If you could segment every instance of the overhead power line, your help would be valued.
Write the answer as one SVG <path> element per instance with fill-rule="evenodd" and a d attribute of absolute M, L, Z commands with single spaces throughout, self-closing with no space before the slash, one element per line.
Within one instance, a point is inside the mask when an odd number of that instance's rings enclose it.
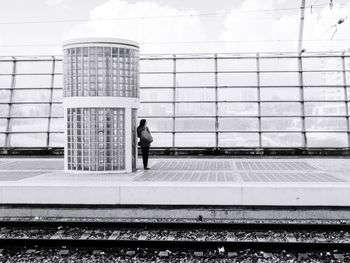
<path fill-rule="evenodd" d="M 298 40 L 296 39 L 294 40 L 243 40 L 223 41 L 184 41 L 164 42 L 139 42 L 142 44 L 190 44 L 213 43 L 242 43 L 257 42 L 255 43 L 264 42 L 298 42 Z M 315 39 L 313 40 L 304 40 L 302 41 L 311 42 L 318 42 L 331 41 L 328 39 L 321 39 L 317 40 Z M 350 38 L 346 38 L 348 39 L 341 39 L 331 40 L 334 41 L 349 41 L 350 39 Z"/>
<path fill-rule="evenodd" d="M 53 20 L 29 21 L 11 21 L 5 22 L 7 21 L 0 22 L 0 25 L 11 25 L 34 24 L 46 24 L 63 23 L 86 22 L 90 21 L 99 22 L 109 21 L 128 20 L 134 20 L 157 19 L 164 19 L 186 17 L 200 17 L 223 16 L 238 13 L 238 14 L 251 13 L 259 13 L 281 11 L 295 10 L 299 10 L 301 7 L 292 7 L 288 8 L 263 9 L 249 10 L 244 11 L 240 10 L 224 12 L 205 13 L 183 14 L 176 15 L 156 16 L 145 16 L 125 17 L 109 18 L 89 19 L 91 18 L 83 19 L 75 19 Z M 312 8 L 321 8 L 329 5 L 328 4 L 324 4 L 312 5 Z M 304 7 L 307 8 L 311 8 L 311 5 Z M 343 6 L 339 8 L 344 8 Z"/>
<path fill-rule="evenodd" d="M 140 42 L 140 44 L 150 45 L 163 44 L 171 45 L 174 44 L 199 44 L 220 43 L 253 43 L 274 42 L 298 42 L 297 38 L 293 40 L 274 39 L 276 40 L 269 39 L 263 40 L 259 40 L 255 39 L 257 40 L 239 40 L 225 41 L 221 40 L 215 41 L 216 40 L 210 41 L 180 41 L 152 42 Z M 8 44 L 0 45 L 0 47 L 50 47 L 48 46 L 56 47 L 60 47 L 63 45 L 61 44 Z M 347 38 L 343 39 L 335 39 L 331 40 L 327 39 L 322 39 L 304 40 L 302 41 L 309 42 L 316 42 L 337 41 L 350 41 L 350 38 Z"/>

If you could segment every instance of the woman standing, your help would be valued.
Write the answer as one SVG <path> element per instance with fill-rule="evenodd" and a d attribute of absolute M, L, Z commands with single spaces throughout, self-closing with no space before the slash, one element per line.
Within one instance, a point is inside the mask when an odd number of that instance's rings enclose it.
<path fill-rule="evenodd" d="M 146 120 L 141 118 L 139 126 L 137 128 L 137 137 L 141 138 L 138 144 L 141 148 L 142 155 L 143 161 L 143 165 L 145 170 L 149 170 L 150 169 L 148 166 L 148 160 L 150 144 L 153 142 L 153 139 L 149 130 L 147 126 L 146 125 Z"/>

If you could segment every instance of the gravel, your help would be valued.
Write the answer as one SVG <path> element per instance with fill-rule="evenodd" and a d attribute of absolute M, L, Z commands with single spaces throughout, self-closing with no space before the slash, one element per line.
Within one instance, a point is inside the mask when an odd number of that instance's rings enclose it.
<path fill-rule="evenodd" d="M 65 239 L 79 239 L 83 234 L 86 230 L 86 228 L 80 228 L 76 227 L 74 228 L 70 228 L 66 227 L 64 232 L 60 237 L 60 238 Z"/>
<path fill-rule="evenodd" d="M 108 238 L 113 232 L 114 231 L 110 229 L 106 230 L 102 230 L 102 229 L 100 230 L 94 230 L 90 236 L 89 239 L 108 239 Z"/>
<path fill-rule="evenodd" d="M 0 221 L 48 221 L 65 222 L 69 221 L 88 222 L 198 222 L 235 223 L 253 223 L 251 224 L 260 223 L 283 223 L 316 224 L 350 224 L 350 220 L 321 220 L 323 219 L 315 220 L 306 220 L 298 219 L 292 220 L 288 219 L 272 220 L 262 220 L 232 219 L 220 219 L 202 218 L 199 222 L 199 218 L 178 218 L 174 219 L 170 218 L 109 218 L 73 218 L 65 217 L 67 218 L 44 217 L 39 217 L 34 217 L 0 217 Z"/>
<path fill-rule="evenodd" d="M 103 239 L 126 240 L 146 240 L 193 241 L 219 241 L 264 242 L 321 242 L 344 243 L 350 243 L 350 232 L 346 231 L 326 231 L 322 232 L 316 231 L 273 231 L 275 230 L 257 231 L 221 230 L 191 229 L 182 229 L 178 230 L 137 228 L 133 229 L 122 229 L 109 228 L 93 229 L 74 227 L 60 227 L 56 228 L 28 229 L 21 227 L 4 227 L 0 229 L 0 237 L 5 238 L 18 238 L 57 239 Z"/>
<path fill-rule="evenodd" d="M 41 239 L 49 238 L 57 231 L 54 229 L 25 229 L 17 228 L 19 229 L 5 228 L 1 228 L 0 231 L 0 236 L 3 238 L 43 238 Z"/>
<path fill-rule="evenodd" d="M 197 251 L 189 250 L 168 250 L 164 251 L 148 249 L 139 249 L 135 250 L 125 249 L 107 249 L 103 250 L 85 249 L 68 249 L 56 248 L 54 249 L 34 249 L 27 253 L 28 250 L 24 249 L 19 250 L 13 249 L 9 250 L 7 249 L 3 250 L 0 255 L 0 261 L 5 263 L 20 262 L 24 263 L 29 262 L 58 262 L 73 263 L 77 262 L 81 263 L 104 262 L 132 262 L 136 263 L 145 262 L 176 262 L 180 263 L 195 262 L 202 262 L 221 263 L 232 262 L 241 263 L 258 262 L 262 263 L 273 262 L 307 262 L 311 263 L 316 262 L 350 262 L 350 253 L 328 252 L 316 253 L 300 253 L 284 251 L 280 252 L 257 251 L 253 250 L 228 251 L 210 250 Z"/>

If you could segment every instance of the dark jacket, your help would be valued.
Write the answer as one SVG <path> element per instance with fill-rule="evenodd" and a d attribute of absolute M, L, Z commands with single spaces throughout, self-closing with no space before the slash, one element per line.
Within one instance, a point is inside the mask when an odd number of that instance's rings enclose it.
<path fill-rule="evenodd" d="M 150 147 L 150 144 L 152 144 L 147 141 L 141 139 L 141 133 L 143 129 L 145 129 L 150 133 L 149 129 L 147 128 L 149 127 L 139 127 L 141 126 L 137 127 L 137 137 L 140 138 L 139 146 L 142 147 Z"/>

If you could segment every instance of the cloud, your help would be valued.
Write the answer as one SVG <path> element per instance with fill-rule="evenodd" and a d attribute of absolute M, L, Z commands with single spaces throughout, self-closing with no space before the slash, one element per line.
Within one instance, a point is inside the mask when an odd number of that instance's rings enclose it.
<path fill-rule="evenodd" d="M 296 9 L 294 14 L 288 14 L 278 15 L 279 11 L 271 12 L 261 12 L 257 13 L 248 11 L 260 9 L 269 10 L 276 8 L 276 2 L 271 0 L 264 1 L 258 0 L 246 0 L 239 9 L 232 9 L 230 15 L 228 15 L 224 22 L 224 29 L 221 34 L 221 39 L 226 42 L 226 51 L 237 52 L 250 52 L 297 51 L 298 45 L 300 15 L 299 10 Z M 338 21 L 341 17 L 345 17 L 345 13 L 350 9 L 350 2 L 345 7 L 341 8 L 336 3 L 332 10 L 327 6 L 321 9 L 314 9 L 312 14 L 309 8 L 305 10 L 304 40 L 303 45 L 308 51 L 315 50 L 319 51 L 328 50 L 343 50 L 349 47 L 350 41 L 339 41 L 339 39 L 349 38 L 347 32 L 350 32 L 350 16 L 349 20 L 338 26 L 338 31 L 333 41 L 329 40 L 334 30 L 330 26 Z"/>
<path fill-rule="evenodd" d="M 65 0 L 45 0 L 45 4 L 49 6 L 55 6 L 63 4 L 63 2 L 67 1 Z"/>
<path fill-rule="evenodd" d="M 317 12 L 312 13 L 308 12 L 306 16 L 305 23 L 304 39 L 309 40 L 323 40 L 321 41 L 305 41 L 304 47 L 310 50 L 335 50 L 337 51 L 349 49 L 350 45 L 350 41 L 348 40 L 343 41 L 343 39 L 349 39 L 350 25 L 350 17 L 348 13 L 350 8 L 350 2 L 345 6 L 344 5 L 341 9 L 341 5 L 335 4 L 333 9 L 328 8 L 330 7 L 325 7 Z M 344 23 L 338 25 L 334 27 L 337 23 L 339 19 L 347 17 L 348 16 Z M 337 27 L 337 31 L 332 40 L 332 36 Z"/>
<path fill-rule="evenodd" d="M 166 44 L 169 42 L 175 42 L 208 41 L 205 31 L 198 16 L 189 16 L 196 12 L 192 10 L 183 11 L 176 8 L 152 2 L 138 2 L 131 4 L 121 0 L 111 0 L 97 7 L 90 12 L 90 21 L 76 26 L 69 32 L 66 38 L 88 37 L 111 37 L 131 39 L 143 43 L 147 43 L 141 45 L 142 53 L 175 53 L 184 52 L 183 46 L 179 43 L 172 45 Z M 192 45 L 186 52 L 198 52 L 198 47 Z M 155 17 L 149 19 L 141 17 Z"/>
<path fill-rule="evenodd" d="M 221 11 L 225 12 L 229 11 L 228 15 L 222 17 L 198 16 L 192 16 L 198 12 L 194 10 L 181 10 L 175 7 L 153 2 L 138 1 L 134 3 L 130 3 L 125 0 L 111 0 L 93 9 L 90 13 L 90 21 L 76 25 L 70 31 L 64 38 L 91 37 L 110 37 L 131 39 L 141 42 L 141 53 L 164 53 L 237 52 L 280 52 L 297 51 L 300 18 L 299 3 L 293 3 L 292 10 L 284 10 L 252 12 L 252 10 L 269 10 L 290 7 L 290 1 L 282 0 L 244 0 L 240 7 Z M 350 8 L 350 1 L 342 8 L 336 2 L 332 11 L 327 4 L 322 8 L 314 8 L 312 14 L 309 8 L 305 10 L 305 22 L 303 47 L 310 51 L 341 50 L 350 48 L 350 41 L 341 41 L 339 40 L 349 38 L 347 32 L 350 32 L 350 17 L 342 24 L 338 26 L 338 30 L 333 41 L 330 40 L 335 28 L 331 28 L 341 17 L 345 17 Z M 62 0 L 48 0 L 52 1 L 64 1 Z M 218 9 L 212 12 L 219 12 Z"/>

